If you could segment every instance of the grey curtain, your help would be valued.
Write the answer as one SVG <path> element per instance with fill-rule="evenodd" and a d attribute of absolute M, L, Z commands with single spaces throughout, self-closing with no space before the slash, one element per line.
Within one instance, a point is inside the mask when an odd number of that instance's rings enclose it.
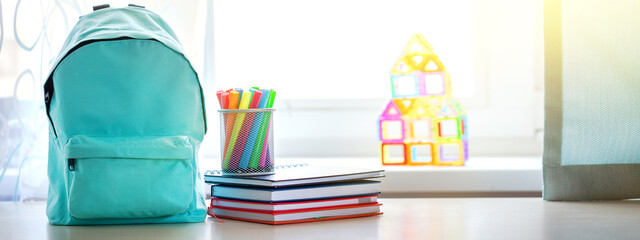
<path fill-rule="evenodd" d="M 602 200 L 640 198 L 640 13 L 640 1 L 634 0 L 604 1 L 556 0 L 545 0 L 545 137 L 543 162 L 544 188 L 543 197 L 547 200 Z"/>

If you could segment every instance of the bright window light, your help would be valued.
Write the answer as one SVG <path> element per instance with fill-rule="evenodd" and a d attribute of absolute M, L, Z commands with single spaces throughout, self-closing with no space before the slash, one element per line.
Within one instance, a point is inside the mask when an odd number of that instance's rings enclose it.
<path fill-rule="evenodd" d="M 425 84 L 426 92 L 431 95 L 443 95 L 445 92 L 444 84 L 444 80 L 441 74 L 430 74 L 425 76 Z"/>
<path fill-rule="evenodd" d="M 418 89 L 415 88 L 418 84 L 418 83 L 417 79 L 413 76 L 401 76 L 399 77 L 395 77 L 393 80 L 393 84 L 394 84 L 393 88 L 395 91 L 396 95 L 401 96 L 414 96 L 418 94 Z"/>
<path fill-rule="evenodd" d="M 422 33 L 430 43 L 451 76 L 455 97 L 472 97 L 474 84 L 473 60 L 472 0 L 454 1 L 418 0 L 380 1 L 355 0 L 351 1 L 239 0 L 235 1 L 214 1 L 214 75 L 217 89 L 256 86 L 277 89 L 279 99 L 348 99 L 391 98 L 390 72 L 411 36 L 416 33 Z"/>
<path fill-rule="evenodd" d="M 400 121 L 383 121 L 383 127 L 382 125 L 383 131 L 383 138 L 386 139 L 401 139 L 403 138 L 402 129 L 402 122 Z"/>
<path fill-rule="evenodd" d="M 457 121 L 454 119 L 449 119 L 439 122 L 440 126 L 440 136 L 443 137 L 454 137 L 458 136 L 458 128 Z"/>
<path fill-rule="evenodd" d="M 418 138 L 427 139 L 432 138 L 432 135 L 431 120 L 414 120 L 412 123 L 412 131 L 413 137 Z"/>
<path fill-rule="evenodd" d="M 412 158 L 411 156 L 412 162 L 414 162 L 427 163 L 432 162 L 432 151 L 431 144 L 417 144 L 412 146 L 411 145 L 412 150 L 411 155 L 412 153 Z"/>

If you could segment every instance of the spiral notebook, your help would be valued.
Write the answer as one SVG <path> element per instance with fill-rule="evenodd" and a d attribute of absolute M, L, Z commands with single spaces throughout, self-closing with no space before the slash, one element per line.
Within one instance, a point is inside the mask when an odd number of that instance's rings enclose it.
<path fill-rule="evenodd" d="M 326 183 L 384 177 L 384 170 L 378 169 L 362 168 L 339 166 L 314 166 L 307 164 L 294 164 L 290 165 L 280 165 L 275 167 L 275 173 L 271 175 L 255 176 L 231 176 L 223 175 L 220 170 L 209 170 L 205 172 L 204 177 L 206 183 L 214 184 L 229 185 L 276 188 L 304 185 L 321 184 Z"/>

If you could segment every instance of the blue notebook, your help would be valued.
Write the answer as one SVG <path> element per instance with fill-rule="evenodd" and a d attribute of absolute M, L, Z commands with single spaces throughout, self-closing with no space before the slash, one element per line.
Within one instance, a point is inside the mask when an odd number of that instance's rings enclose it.
<path fill-rule="evenodd" d="M 266 202 L 280 202 L 303 201 L 338 198 L 372 195 L 379 195 L 379 181 L 359 180 L 339 183 L 335 184 L 309 185 L 300 187 L 280 188 L 267 188 L 245 187 L 225 185 L 212 185 L 212 196 L 215 197 L 249 201 Z"/>

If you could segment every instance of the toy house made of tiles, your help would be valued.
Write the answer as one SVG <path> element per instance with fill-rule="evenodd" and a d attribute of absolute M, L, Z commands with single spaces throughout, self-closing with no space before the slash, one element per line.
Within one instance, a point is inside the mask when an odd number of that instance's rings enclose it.
<path fill-rule="evenodd" d="M 379 119 L 379 137 L 381 141 L 381 157 L 383 165 L 464 165 L 468 157 L 468 142 L 467 119 L 466 113 L 459 103 L 451 95 L 451 82 L 449 74 L 427 40 L 420 33 L 411 37 L 401 56 L 391 70 L 391 79 L 392 98 L 384 109 Z"/>

